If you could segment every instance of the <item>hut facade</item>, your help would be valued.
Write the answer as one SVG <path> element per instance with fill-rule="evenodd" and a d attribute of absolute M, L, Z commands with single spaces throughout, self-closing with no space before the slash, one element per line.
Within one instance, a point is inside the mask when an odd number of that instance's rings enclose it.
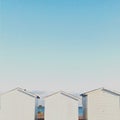
<path fill-rule="evenodd" d="M 84 116 L 85 120 L 120 120 L 120 93 L 118 92 L 117 92 L 103 88 L 98 89 L 94 90 L 84 93 L 85 94 L 82 94 L 83 107 L 84 111 Z"/>
<path fill-rule="evenodd" d="M 63 91 L 59 91 L 61 92 L 58 92 L 46 97 L 45 100 L 45 120 L 78 120 L 78 106 L 79 98 L 72 95 L 64 92 Z"/>
<path fill-rule="evenodd" d="M 36 107 L 37 99 L 40 97 L 36 95 L 25 90 L 20 88 L 17 88 L 15 89 L 0 95 L 0 120 L 35 120 L 36 115 L 35 110 L 36 112 Z"/>

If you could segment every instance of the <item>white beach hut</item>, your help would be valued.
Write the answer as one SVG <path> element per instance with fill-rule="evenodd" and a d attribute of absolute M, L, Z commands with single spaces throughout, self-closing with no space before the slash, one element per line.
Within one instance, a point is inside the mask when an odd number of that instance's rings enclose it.
<path fill-rule="evenodd" d="M 35 113 L 36 115 L 35 111 L 37 100 L 40 97 L 38 96 L 37 95 L 20 88 L 15 88 L 17 89 L 14 89 L 5 93 L 0 95 L 0 120 L 35 120 Z"/>
<path fill-rule="evenodd" d="M 87 92 L 83 94 L 82 94 L 84 114 L 85 120 L 120 120 L 120 93 L 118 92 L 117 92 L 103 88 L 99 88 L 101 89 L 98 89 Z"/>
<path fill-rule="evenodd" d="M 79 98 L 65 92 L 61 91 L 59 92 L 57 92 L 46 97 L 45 98 L 45 120 L 78 120 L 78 106 Z"/>

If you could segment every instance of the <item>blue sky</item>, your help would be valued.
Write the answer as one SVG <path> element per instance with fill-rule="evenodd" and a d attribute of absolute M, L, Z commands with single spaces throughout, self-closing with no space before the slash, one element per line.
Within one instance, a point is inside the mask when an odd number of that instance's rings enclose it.
<path fill-rule="evenodd" d="M 72 91 L 84 91 L 86 90 L 104 86 L 111 89 L 120 90 L 119 86 L 120 84 L 120 28 L 120 1 L 118 0 L 75 0 L 0 0 L 0 89 L 5 90 L 13 88 L 18 86 L 30 89 L 49 90 L 56 90 L 60 89 Z"/>

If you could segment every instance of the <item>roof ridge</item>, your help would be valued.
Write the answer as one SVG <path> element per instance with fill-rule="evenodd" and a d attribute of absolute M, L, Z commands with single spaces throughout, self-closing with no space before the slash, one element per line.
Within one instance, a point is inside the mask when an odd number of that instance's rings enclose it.
<path fill-rule="evenodd" d="M 101 87 L 96 89 L 90 90 L 79 95 L 84 95 L 91 92 L 98 90 L 101 90 L 105 88 L 103 87 Z"/>
<path fill-rule="evenodd" d="M 61 90 L 56 92 L 55 92 L 43 98 L 45 99 L 59 93 L 67 96 L 72 98 L 73 99 L 78 100 L 78 102 L 81 98 L 74 95 Z"/>
<path fill-rule="evenodd" d="M 15 90 L 22 92 L 33 97 L 40 98 L 40 96 L 36 94 L 26 90 L 27 89 L 25 89 L 19 87 L 15 88 L 6 92 L 0 94 L 3 95 L 4 95 L 11 92 Z"/>
<path fill-rule="evenodd" d="M 116 91 L 117 90 L 112 90 L 104 88 L 103 90 L 106 90 L 114 93 L 120 95 L 120 92 Z"/>
<path fill-rule="evenodd" d="M 114 91 L 115 90 L 110 90 L 106 88 L 102 87 L 102 88 L 95 89 L 84 93 L 80 95 L 83 96 L 81 95 L 86 95 L 91 92 L 93 92 L 99 90 L 105 90 L 109 92 L 111 92 L 115 94 L 120 95 L 120 92 Z"/>

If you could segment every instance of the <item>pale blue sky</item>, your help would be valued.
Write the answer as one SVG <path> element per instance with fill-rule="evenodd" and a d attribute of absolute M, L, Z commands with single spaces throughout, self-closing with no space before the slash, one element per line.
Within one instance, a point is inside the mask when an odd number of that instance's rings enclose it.
<path fill-rule="evenodd" d="M 82 91 L 95 88 L 104 86 L 111 89 L 120 90 L 120 23 L 120 0 L 54 0 L 0 0 L 0 89 L 5 90 L 13 88 L 18 86 L 27 88 L 28 89 L 51 90 L 56 90 L 60 89 L 74 91 Z"/>

